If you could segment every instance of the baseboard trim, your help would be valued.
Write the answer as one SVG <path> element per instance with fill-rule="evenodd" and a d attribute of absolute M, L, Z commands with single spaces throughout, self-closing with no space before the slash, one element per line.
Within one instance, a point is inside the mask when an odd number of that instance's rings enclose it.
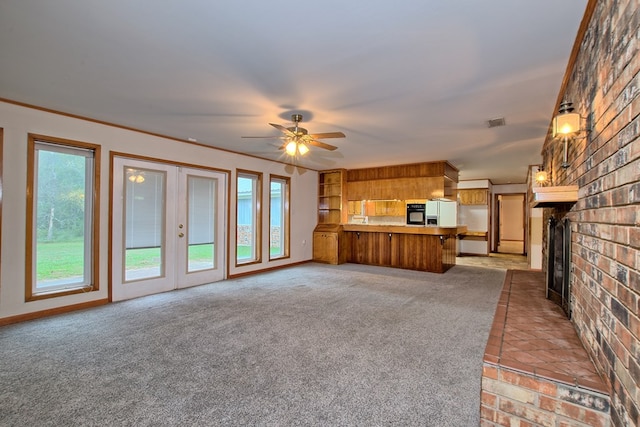
<path fill-rule="evenodd" d="M 98 300 L 72 305 L 44 310 L 23 314 L 1 318 L 0 319 L 0 326 L 32 320 L 80 310 L 105 305 L 109 303 L 109 299 L 102 299 Z"/>
<path fill-rule="evenodd" d="M 300 265 L 312 262 L 311 260 L 307 260 L 285 265 L 266 268 L 242 273 L 238 273 L 228 276 L 227 279 L 233 279 L 252 275 L 267 272 Z"/>

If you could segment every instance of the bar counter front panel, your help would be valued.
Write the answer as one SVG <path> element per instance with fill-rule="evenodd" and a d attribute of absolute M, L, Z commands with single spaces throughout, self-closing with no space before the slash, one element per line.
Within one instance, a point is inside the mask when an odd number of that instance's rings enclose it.
<path fill-rule="evenodd" d="M 386 266 L 438 273 L 443 273 L 455 265 L 457 235 L 467 231 L 466 226 L 452 227 L 382 225 L 353 224 L 343 224 L 340 238 L 345 240 L 346 262 L 371 265 Z"/>

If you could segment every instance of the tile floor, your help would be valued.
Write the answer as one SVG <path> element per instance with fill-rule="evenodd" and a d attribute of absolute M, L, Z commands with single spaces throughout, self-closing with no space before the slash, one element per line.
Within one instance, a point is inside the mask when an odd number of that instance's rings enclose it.
<path fill-rule="evenodd" d="M 523 255 L 496 253 L 492 253 L 488 256 L 460 256 L 456 257 L 456 265 L 466 265 L 502 269 L 509 269 L 528 270 L 528 266 L 527 257 Z"/>
<path fill-rule="evenodd" d="M 509 270 L 502 292 L 485 354 L 485 360 L 503 366 L 546 378 L 555 381 L 586 388 L 607 394 L 609 390 L 597 372 L 581 342 L 573 326 L 560 307 L 546 298 L 543 272 L 519 270 Z"/>

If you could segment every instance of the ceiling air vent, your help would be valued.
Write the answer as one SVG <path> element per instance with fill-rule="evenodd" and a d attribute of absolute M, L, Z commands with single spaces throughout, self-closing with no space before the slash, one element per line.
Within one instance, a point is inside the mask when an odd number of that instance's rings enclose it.
<path fill-rule="evenodd" d="M 496 118 L 490 119 L 486 121 L 487 127 L 490 128 L 503 126 L 507 125 L 504 117 L 499 117 L 501 118 Z"/>

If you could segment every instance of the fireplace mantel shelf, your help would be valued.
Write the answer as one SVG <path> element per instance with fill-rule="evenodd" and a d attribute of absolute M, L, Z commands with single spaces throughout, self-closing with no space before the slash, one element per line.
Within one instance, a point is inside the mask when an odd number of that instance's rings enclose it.
<path fill-rule="evenodd" d="M 540 187 L 535 187 L 532 189 L 533 195 L 532 207 L 536 208 L 553 207 L 556 205 L 566 203 L 575 203 L 578 199 L 578 185 L 572 185 L 570 186 Z"/>

